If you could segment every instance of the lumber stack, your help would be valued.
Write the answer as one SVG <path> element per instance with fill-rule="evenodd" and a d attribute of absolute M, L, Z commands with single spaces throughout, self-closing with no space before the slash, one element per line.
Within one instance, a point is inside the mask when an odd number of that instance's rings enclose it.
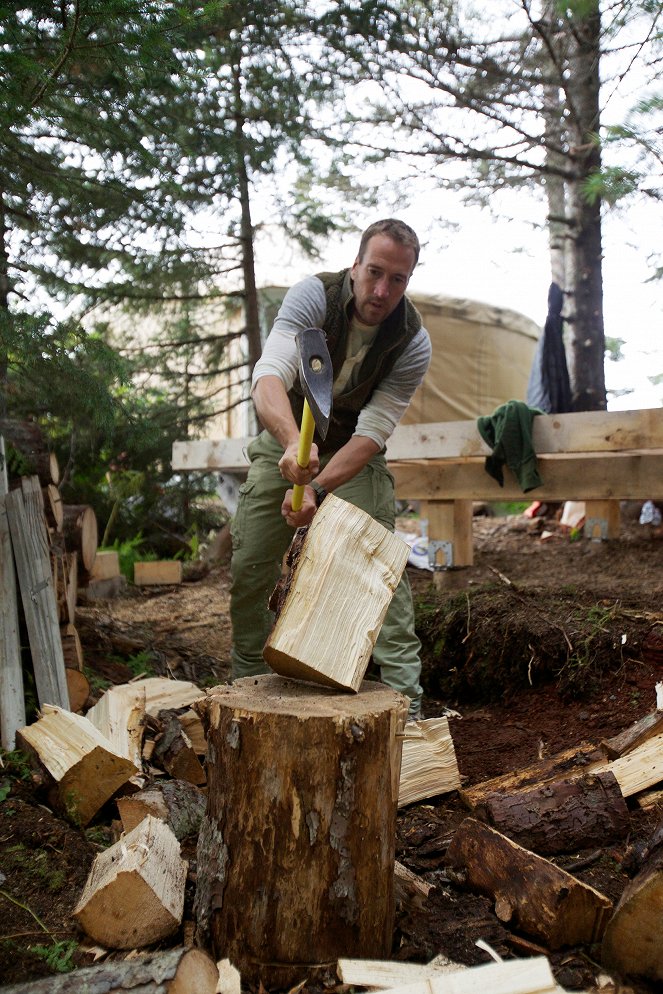
<path fill-rule="evenodd" d="M 56 456 L 49 452 L 37 422 L 0 419 L 0 548 L 3 554 L 0 581 L 0 641 L 6 663 L 0 676 L 0 719 L 3 747 L 13 748 L 16 731 L 25 724 L 22 666 L 17 634 L 23 617 L 28 634 L 30 655 L 39 703 L 81 710 L 89 698 L 89 684 L 83 672 L 83 655 L 77 630 L 75 612 L 80 582 L 85 580 L 93 566 L 97 548 L 97 521 L 91 506 L 69 507 L 63 504 L 59 488 L 60 474 Z"/>

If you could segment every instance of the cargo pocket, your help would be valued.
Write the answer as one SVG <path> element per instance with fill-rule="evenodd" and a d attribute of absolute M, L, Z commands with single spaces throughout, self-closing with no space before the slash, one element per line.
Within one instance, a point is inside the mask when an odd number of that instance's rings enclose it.
<path fill-rule="evenodd" d="M 245 532 L 246 524 L 249 513 L 249 507 L 252 493 L 255 488 L 255 481 L 247 481 L 240 486 L 238 493 L 238 505 L 235 515 L 231 518 L 230 530 L 233 552 L 241 547 L 241 537 Z"/>

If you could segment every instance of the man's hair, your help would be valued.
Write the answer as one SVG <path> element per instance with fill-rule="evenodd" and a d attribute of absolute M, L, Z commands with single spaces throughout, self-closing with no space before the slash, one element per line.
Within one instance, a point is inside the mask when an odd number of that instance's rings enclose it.
<path fill-rule="evenodd" d="M 410 248 L 414 251 L 415 263 L 419 260 L 420 245 L 418 237 L 414 230 L 402 221 L 390 217 L 373 223 L 362 233 L 358 254 L 358 260 L 362 259 L 365 253 L 368 242 L 374 236 L 383 234 L 406 247 Z"/>

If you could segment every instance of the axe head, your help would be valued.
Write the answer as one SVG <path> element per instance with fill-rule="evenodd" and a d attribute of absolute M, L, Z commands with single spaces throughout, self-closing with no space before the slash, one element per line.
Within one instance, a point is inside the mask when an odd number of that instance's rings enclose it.
<path fill-rule="evenodd" d="M 320 328 L 307 328 L 297 333 L 296 339 L 299 356 L 299 371 L 300 381 L 311 411 L 319 435 L 324 440 L 328 431 L 332 405 L 333 375 L 332 365 L 324 333 Z"/>

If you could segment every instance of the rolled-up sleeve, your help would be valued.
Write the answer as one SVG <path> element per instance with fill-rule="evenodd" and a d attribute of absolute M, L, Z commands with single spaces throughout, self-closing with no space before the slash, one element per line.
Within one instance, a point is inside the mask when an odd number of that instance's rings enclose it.
<path fill-rule="evenodd" d="M 317 277 L 311 276 L 298 283 L 288 290 L 284 298 L 272 328 L 265 343 L 261 357 L 255 365 L 252 380 L 252 389 L 262 376 L 277 376 L 283 383 L 286 390 L 290 390 L 298 374 L 299 362 L 296 340 L 296 335 L 300 330 L 311 327 L 321 327 L 324 322 L 326 313 L 326 299 L 323 285 Z"/>

